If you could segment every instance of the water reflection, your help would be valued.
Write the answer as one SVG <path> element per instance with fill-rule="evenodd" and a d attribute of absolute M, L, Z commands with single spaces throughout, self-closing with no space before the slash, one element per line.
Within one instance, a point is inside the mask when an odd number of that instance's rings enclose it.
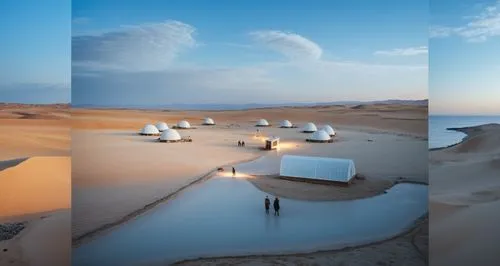
<path fill-rule="evenodd" d="M 73 252 L 73 265 L 137 265 L 138 263 L 160 261 L 172 262 L 185 259 L 210 256 L 224 256 L 288 252 L 304 252 L 328 248 L 337 248 L 379 240 L 396 235 L 411 225 L 413 221 L 427 211 L 427 186 L 410 184 L 401 184 L 394 187 L 385 194 L 372 198 L 341 202 L 310 202 L 280 198 L 280 217 L 274 216 L 272 206 L 269 215 L 265 214 L 263 201 L 267 194 L 257 189 L 244 179 L 226 177 L 213 179 L 194 186 L 167 204 L 165 204 L 127 224 L 80 247 Z"/>

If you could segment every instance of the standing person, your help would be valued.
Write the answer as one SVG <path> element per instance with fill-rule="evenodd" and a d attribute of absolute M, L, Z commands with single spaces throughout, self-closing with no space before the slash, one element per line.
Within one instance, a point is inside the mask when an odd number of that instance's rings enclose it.
<path fill-rule="evenodd" d="M 270 214 L 269 213 L 270 204 L 271 204 L 269 199 L 268 196 L 266 196 L 265 201 L 265 208 L 266 214 Z"/>
<path fill-rule="evenodd" d="M 245 143 L 246 142 L 242 141 L 242 146 L 245 147 Z"/>
<path fill-rule="evenodd" d="M 273 206 L 275 211 L 274 215 L 277 216 L 279 216 L 279 208 L 280 210 L 279 200 L 277 196 L 274 201 Z"/>
<path fill-rule="evenodd" d="M 238 141 L 238 145 L 239 147 L 243 145 L 242 144 L 241 141 Z"/>
<path fill-rule="evenodd" d="M 234 177 L 236 173 L 236 171 L 234 167 L 233 166 L 232 169 L 232 173 Z"/>

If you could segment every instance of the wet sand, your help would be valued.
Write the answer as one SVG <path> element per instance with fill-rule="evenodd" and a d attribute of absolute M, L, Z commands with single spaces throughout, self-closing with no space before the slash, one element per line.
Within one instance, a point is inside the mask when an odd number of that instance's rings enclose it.
<path fill-rule="evenodd" d="M 500 239 L 500 234 L 497 229 L 500 219 L 500 125 L 493 124 L 467 128 L 455 129 L 468 135 L 463 142 L 451 147 L 430 152 L 430 231 L 431 235 L 430 258 L 431 264 L 440 265 L 498 265 L 500 258 L 497 247 L 497 243 Z"/>

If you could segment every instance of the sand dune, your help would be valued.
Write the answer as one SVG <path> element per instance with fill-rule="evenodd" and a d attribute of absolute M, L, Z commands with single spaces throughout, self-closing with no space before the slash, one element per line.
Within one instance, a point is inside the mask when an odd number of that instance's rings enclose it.
<path fill-rule="evenodd" d="M 42 213 L 62 209 L 66 209 L 70 207 L 70 187 L 71 159 L 68 157 L 33 157 L 15 166 L 6 169 L 0 172 L 0 179 L 1 183 L 0 190 L 0 219 L 8 217 L 28 215 L 35 213 Z"/>
<path fill-rule="evenodd" d="M 39 266 L 50 265 L 60 266 L 69 265 L 70 228 L 70 187 L 71 159 L 67 157 L 33 157 L 7 168 L 0 172 L 0 222 L 24 222 L 26 227 L 21 233 L 12 239 L 0 242 L 0 250 L 7 250 L 0 257 L 0 265 L 41 265 Z"/>
<path fill-rule="evenodd" d="M 500 125 L 486 125 L 475 127 L 456 129 L 469 135 L 463 142 L 447 149 L 438 150 L 430 152 L 430 218 L 431 244 L 430 263 L 436 265 L 497 265 L 500 258 L 496 246 L 500 236 L 496 228 L 500 221 L 500 162 Z"/>
<path fill-rule="evenodd" d="M 26 228 L 13 238 L 5 241 L 0 241 L 0 265 L 16 266 L 21 265 L 47 265 L 62 266 L 69 265 L 70 225 L 70 188 L 71 180 L 70 137 L 69 118 L 70 114 L 68 105 L 42 105 L 0 104 L 0 222 L 23 222 Z"/>

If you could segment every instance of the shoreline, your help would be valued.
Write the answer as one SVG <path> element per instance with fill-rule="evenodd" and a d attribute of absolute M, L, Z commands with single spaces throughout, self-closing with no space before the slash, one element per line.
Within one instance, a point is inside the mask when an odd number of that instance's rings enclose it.
<path fill-rule="evenodd" d="M 188 263 L 197 263 L 209 260 L 232 259 L 249 259 L 266 258 L 279 257 L 302 256 L 308 256 L 326 253 L 339 253 L 353 250 L 377 245 L 381 244 L 404 237 L 411 236 L 411 243 L 417 252 L 426 263 L 428 263 L 428 257 L 422 254 L 421 252 L 414 242 L 415 241 L 415 237 L 420 231 L 425 224 L 428 223 L 429 217 L 429 212 L 427 212 L 415 220 L 409 227 L 398 234 L 389 238 L 369 243 L 362 244 L 350 246 L 339 249 L 327 249 L 308 252 L 282 253 L 249 255 L 233 256 L 204 257 L 200 257 L 195 259 L 190 259 L 178 261 L 169 265 L 182 265 Z"/>
<path fill-rule="evenodd" d="M 449 145 L 443 147 L 429 148 L 429 151 L 437 151 L 444 150 L 450 148 L 452 148 L 465 142 L 471 138 L 471 132 L 469 131 L 476 131 L 482 127 L 491 125 L 496 126 L 500 125 L 500 124 L 496 123 L 490 123 L 486 124 L 483 124 L 474 126 L 464 127 L 456 127 L 446 128 L 446 130 L 460 132 L 465 134 L 466 136 L 456 143 Z"/>

